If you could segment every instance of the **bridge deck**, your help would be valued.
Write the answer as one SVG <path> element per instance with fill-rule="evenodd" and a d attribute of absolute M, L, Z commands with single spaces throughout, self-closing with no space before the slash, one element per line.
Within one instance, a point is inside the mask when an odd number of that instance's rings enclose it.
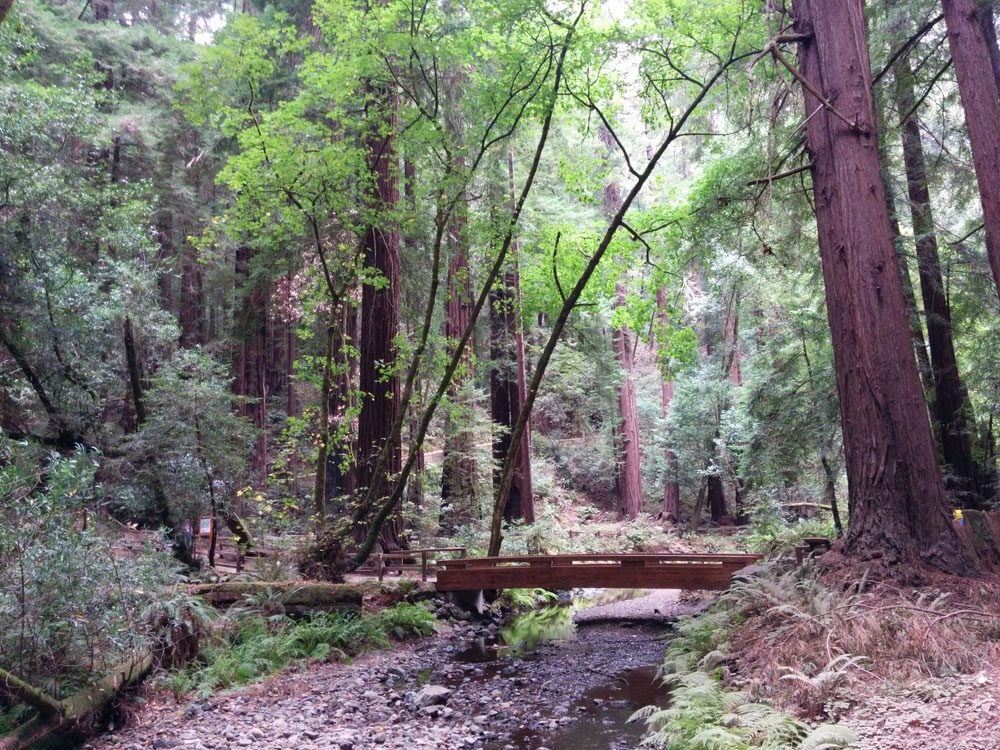
<path fill-rule="evenodd" d="M 465 558 L 437 561 L 437 590 L 444 591 L 520 588 L 544 588 L 563 589 L 581 587 L 631 588 L 722 589 L 728 588 L 732 574 L 758 560 L 760 555 L 738 554 L 580 554 L 568 555 L 479 558 Z"/>

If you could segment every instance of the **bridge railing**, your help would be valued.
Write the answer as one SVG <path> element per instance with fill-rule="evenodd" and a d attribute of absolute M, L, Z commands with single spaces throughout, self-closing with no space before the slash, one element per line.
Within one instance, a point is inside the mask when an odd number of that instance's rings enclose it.
<path fill-rule="evenodd" d="M 571 588 L 578 587 L 724 589 L 729 585 L 732 574 L 758 560 L 760 555 L 737 554 L 701 555 L 697 554 L 591 553 L 567 555 L 466 558 L 438 561 L 437 588 L 442 591 L 459 590 L 543 587 L 554 588 Z"/>

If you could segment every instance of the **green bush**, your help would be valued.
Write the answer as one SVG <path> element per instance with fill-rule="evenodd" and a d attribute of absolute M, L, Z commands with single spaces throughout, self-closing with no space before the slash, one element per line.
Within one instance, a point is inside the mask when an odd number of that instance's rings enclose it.
<path fill-rule="evenodd" d="M 176 580 L 174 565 L 163 549 L 146 548 L 136 557 L 118 547 L 117 539 L 101 534 L 90 520 L 84 527 L 87 505 L 91 503 L 95 460 L 81 451 L 69 458 L 47 453 L 23 443 L 0 441 L 0 496 L 5 499 L 0 511 L 0 666 L 56 697 L 64 697 L 128 656 L 151 645 L 148 614 L 167 585 Z"/>
<path fill-rule="evenodd" d="M 260 613 L 244 610 L 232 617 L 222 630 L 222 635 L 204 650 L 198 662 L 171 675 L 166 682 L 178 695 L 195 690 L 200 697 L 206 697 L 219 690 L 251 683 L 276 673 L 289 666 L 328 659 L 346 660 L 365 651 L 390 647 L 392 639 L 427 635 L 434 631 L 435 618 L 425 607 L 407 603 L 401 603 L 373 615 L 336 612 L 316 613 L 297 621 L 283 615 L 267 617 Z"/>

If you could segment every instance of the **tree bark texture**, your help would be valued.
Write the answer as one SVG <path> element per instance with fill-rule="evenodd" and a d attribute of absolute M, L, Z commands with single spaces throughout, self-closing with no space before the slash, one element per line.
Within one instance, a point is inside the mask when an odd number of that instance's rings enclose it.
<path fill-rule="evenodd" d="M 139 361 L 132 323 L 130 317 L 126 315 L 123 325 L 123 330 L 126 361 L 129 378 L 130 391 L 135 412 L 135 429 L 138 430 L 146 420 L 146 415 L 142 384 L 141 365 Z"/>
<path fill-rule="evenodd" d="M 679 520 L 680 512 L 680 490 L 677 475 L 677 456 L 668 444 L 664 453 L 664 458 L 666 466 L 666 476 L 664 484 L 662 515 L 664 521 L 673 524 Z M 673 400 L 674 390 L 673 384 L 665 375 L 661 375 L 661 408 L 664 419 L 669 415 L 671 401 Z M 657 324 L 664 329 L 668 324 L 666 290 L 661 286 L 657 291 Z"/>
<path fill-rule="evenodd" d="M 365 140 L 368 166 L 372 181 L 368 196 L 368 208 L 373 218 L 363 238 L 363 262 L 367 274 L 380 277 L 380 284 L 365 283 L 362 292 L 359 383 L 361 401 L 358 430 L 357 481 L 359 491 L 375 488 L 376 501 L 389 492 L 389 477 L 398 473 L 401 467 L 400 437 L 391 435 L 401 393 L 396 366 L 395 338 L 399 329 L 400 301 L 399 278 L 400 254 L 400 236 L 393 215 L 399 199 L 397 166 L 393 138 L 396 121 L 396 99 L 389 85 L 369 83 L 366 87 L 369 99 L 367 104 L 369 127 Z M 385 551 L 402 547 L 402 519 L 399 507 L 379 531 L 379 541 Z M 387 459 L 379 476 L 373 474 L 378 455 L 389 440 Z M 367 536 L 367 529 L 363 529 L 360 538 Z"/>
<path fill-rule="evenodd" d="M 989 51 L 990 60 L 995 82 L 1000 91 L 1000 46 L 998 42 L 995 22 L 996 0 L 985 0 L 979 3 L 977 11 L 977 18 Z"/>
<path fill-rule="evenodd" d="M 662 515 L 665 521 L 672 524 L 679 520 L 680 512 L 680 490 L 677 475 L 677 456 L 669 446 L 665 449 L 664 456 L 666 467 L 666 476 L 664 484 Z M 665 379 L 661 383 L 661 404 L 662 414 L 665 419 L 670 414 L 670 404 L 673 399 L 674 389 L 673 383 Z"/>
<path fill-rule="evenodd" d="M 994 281 L 1000 295 L 1000 125 L 1000 92 L 991 61 L 990 51 L 983 25 L 977 17 L 978 3 L 974 0 L 942 0 L 949 44 L 966 121 L 983 212 L 987 252 Z"/>
<path fill-rule="evenodd" d="M 186 246 L 181 257 L 180 300 L 178 311 L 178 321 L 181 329 L 180 346 L 190 348 L 205 343 L 203 324 L 204 314 L 203 267 L 197 256 L 197 251 L 194 247 Z"/>
<path fill-rule="evenodd" d="M 849 529 L 844 552 L 865 559 L 880 559 L 886 563 L 920 562 L 951 573 L 968 573 L 976 567 L 970 554 L 962 547 L 950 521 L 944 489 L 912 351 L 901 282 L 898 274 L 879 166 L 871 74 L 861 0 L 825 4 L 819 0 L 794 0 L 795 30 L 807 38 L 798 46 L 801 75 L 855 125 L 851 126 L 835 115 L 808 90 L 804 90 L 807 148 L 811 157 L 816 219 L 835 363 L 850 497 Z"/>
<path fill-rule="evenodd" d="M 475 373 L 472 342 L 464 348 L 459 366 L 449 388 L 450 409 L 445 418 L 441 487 L 442 509 L 442 525 L 446 531 L 453 531 L 457 526 L 471 523 L 477 516 L 475 485 L 476 473 L 474 421 L 475 407 L 470 388 Z M 463 193 L 458 196 L 446 228 L 446 244 L 451 258 L 448 269 L 445 320 L 446 351 L 449 357 L 453 357 L 458 343 L 472 319 L 473 297 L 469 259 L 468 216 L 468 195 Z M 463 154 L 464 140 L 461 100 L 466 77 L 460 69 L 451 69 L 443 75 L 444 126 L 452 144 L 452 173 L 463 180 L 467 170 Z M 458 18 L 452 0 L 444 0 L 441 8 L 447 17 Z"/>
<path fill-rule="evenodd" d="M 235 267 L 237 282 L 237 293 L 241 299 L 234 321 L 234 393 L 246 399 L 239 406 L 240 414 L 252 421 L 258 431 L 251 466 L 254 473 L 261 476 L 266 470 L 267 458 L 266 412 L 267 408 L 266 368 L 265 355 L 267 343 L 267 303 L 269 296 L 267 285 L 262 282 L 252 280 L 251 266 L 253 251 L 247 246 L 240 246 L 236 253 Z"/>
<path fill-rule="evenodd" d="M 493 433 L 492 454 L 495 462 L 494 487 L 499 486 L 502 463 L 510 447 L 512 431 L 525 401 L 526 387 L 525 350 L 524 337 L 520 314 L 520 286 L 518 260 L 519 247 L 516 240 L 511 240 L 511 266 L 504 276 L 503 283 L 492 290 L 490 299 L 491 325 L 490 347 L 491 365 L 490 391 L 492 420 L 499 428 Z M 519 519 L 531 524 L 535 521 L 531 465 L 530 422 L 520 438 L 516 460 L 516 466 L 510 488 L 504 501 L 503 518 L 508 522 Z M 513 209 L 513 151 L 508 153 L 508 173 L 510 197 Z"/>
<path fill-rule="evenodd" d="M 620 427 L 615 432 L 618 476 L 617 483 L 619 494 L 619 512 L 624 518 L 635 519 L 642 510 L 643 502 L 637 410 L 634 377 L 634 359 L 628 328 L 623 326 L 613 332 L 613 344 L 621 369 L 622 380 L 619 389 L 619 403 Z M 605 216 L 612 221 L 623 205 L 620 184 L 611 178 L 605 185 L 602 198 L 602 209 Z M 605 160 L 610 167 L 615 142 L 613 134 L 602 126 L 598 131 L 606 151 Z M 617 283 L 615 308 L 626 305 L 626 290 L 624 284 Z"/>
<path fill-rule="evenodd" d="M 126 689 L 135 686 L 148 675 L 155 665 L 154 656 L 148 652 L 141 652 L 127 659 L 108 672 L 101 680 L 64 700 L 58 702 L 46 696 L 48 702 L 58 708 L 58 712 L 50 715 L 41 715 L 14 729 L 0 738 L 0 750 L 28 750 L 32 747 L 39 747 L 44 740 L 52 747 L 76 746 L 69 738 L 60 738 L 60 735 L 71 735 L 78 727 L 85 726 L 88 718 L 102 715 L 109 709 L 114 698 Z"/>
<path fill-rule="evenodd" d="M 619 509 L 622 516 L 631 519 L 638 517 L 643 507 L 643 497 L 636 397 L 634 377 L 634 357 L 628 329 L 624 326 L 615 330 L 613 337 L 614 346 L 622 372 L 622 382 L 619 388 L 619 403 L 621 422 L 619 433 L 618 465 L 619 479 Z M 625 286 L 619 283 L 616 287 L 616 306 L 624 306 L 626 299 Z"/>
<path fill-rule="evenodd" d="M 474 521 L 476 503 L 475 488 L 476 467 L 475 452 L 475 437 L 471 426 L 474 416 L 474 402 L 469 391 L 474 368 L 472 346 L 466 346 L 459 366 L 449 388 L 451 408 L 445 419 L 441 487 L 442 509 L 442 526 L 449 531 Z M 449 264 L 445 318 L 446 349 L 449 357 L 454 355 L 457 343 L 471 320 L 472 304 L 472 290 L 467 243 L 465 236 L 466 220 L 464 206 L 457 206 L 447 231 L 452 258 Z"/>
<path fill-rule="evenodd" d="M 967 416 L 969 409 L 966 390 L 960 376 L 953 342 L 950 307 L 945 291 L 931 206 L 929 187 L 920 128 L 915 110 L 913 75 L 908 56 L 903 55 L 895 67 L 895 103 L 900 116 L 904 117 L 901 134 L 910 211 L 915 241 L 921 292 L 925 314 L 934 387 L 934 412 L 939 432 L 943 461 L 948 467 L 948 486 L 966 507 L 981 507 L 983 500 L 977 469 L 973 456 Z"/>

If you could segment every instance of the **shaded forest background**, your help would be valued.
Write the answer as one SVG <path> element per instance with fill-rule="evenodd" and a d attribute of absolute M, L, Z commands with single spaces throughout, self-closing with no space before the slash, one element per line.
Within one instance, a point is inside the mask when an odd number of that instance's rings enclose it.
<path fill-rule="evenodd" d="M 296 564 L 308 575 L 337 578 L 373 550 L 453 544 L 495 554 L 525 552 L 656 549 L 703 523 L 748 524 L 766 541 L 804 515 L 810 532 L 847 533 L 849 551 L 901 561 L 925 556 L 916 527 L 945 527 L 953 508 L 990 510 L 997 490 L 995 417 L 1000 409 L 1000 329 L 990 257 L 1000 258 L 997 150 L 1000 66 L 992 4 L 884 1 L 858 11 L 870 103 L 844 117 L 846 94 L 830 102 L 808 87 L 810 49 L 825 50 L 820 21 L 802 31 L 809 4 L 782 11 L 771 3 L 650 0 L 634 4 L 341 2 L 41 2 L 17 2 L 0 25 L 0 458 L 4 498 L 0 577 L 34 581 L 38 621 L 90 609 L 91 622 L 128 610 L 128 601 L 105 607 L 101 575 L 120 576 L 112 549 L 123 525 L 165 532 L 161 549 L 137 556 L 132 591 L 171 580 L 164 554 L 193 565 L 191 532 L 205 515 L 241 543 L 294 539 Z M 821 264 L 823 190 L 815 125 L 823 119 L 864 138 L 884 187 L 867 199 L 893 236 L 885 287 L 905 301 L 903 355 L 885 319 L 838 328 L 832 305 L 870 282 L 852 270 L 834 287 Z M 837 399 L 853 381 L 846 350 L 863 352 L 861 369 L 913 372 L 922 400 L 887 438 Z M 951 13 L 973 25 L 982 55 L 953 60 Z M 908 433 L 928 435 L 930 462 L 894 452 Z M 905 500 L 874 518 L 879 482 L 893 483 Z M 45 673 L 45 636 L 40 635 L 26 677 Z M 0 601 L 13 620 L 24 619 L 24 592 Z M 932 502 L 897 530 L 908 503 L 925 493 Z M 876 402 L 903 399 L 886 381 L 877 381 Z M 52 585 L 77 576 L 94 583 L 71 592 Z M 0 655 L 23 648 L 4 626 Z M 983 97 L 973 102 L 962 88 L 970 74 Z M 849 457 L 872 463 L 864 478 Z"/>

